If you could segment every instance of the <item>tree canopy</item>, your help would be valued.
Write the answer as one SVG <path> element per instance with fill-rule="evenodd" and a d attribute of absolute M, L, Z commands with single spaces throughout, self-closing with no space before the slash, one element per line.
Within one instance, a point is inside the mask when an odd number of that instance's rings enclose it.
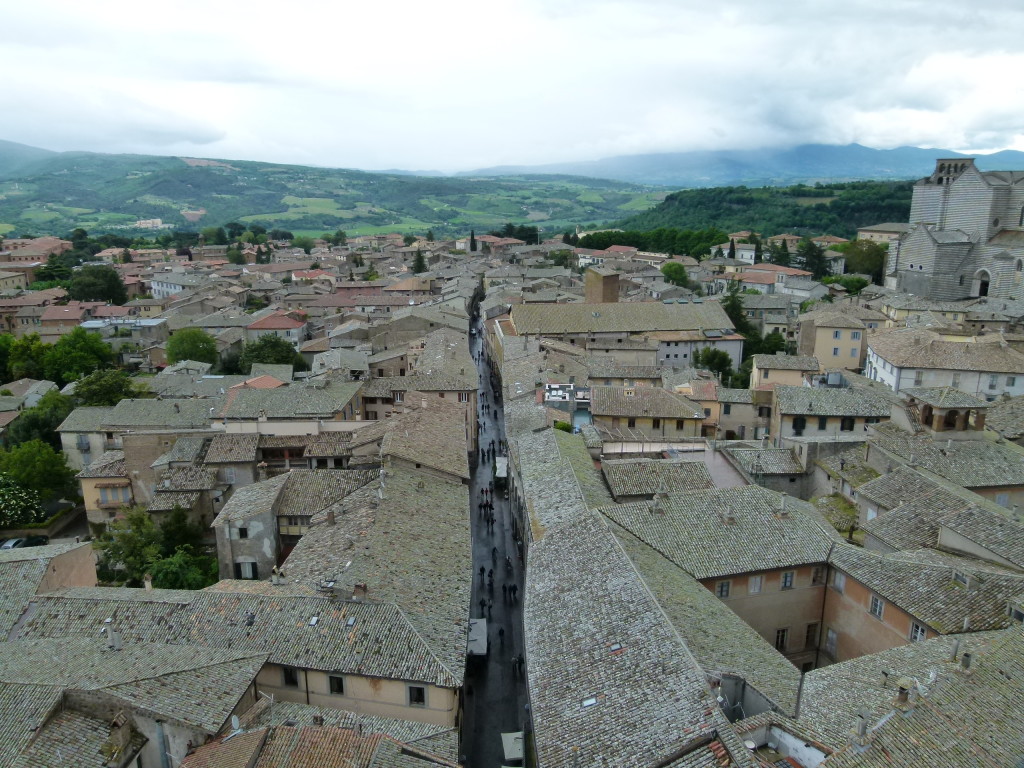
<path fill-rule="evenodd" d="M 297 369 L 303 369 L 307 367 L 304 360 L 287 340 L 272 334 L 265 334 L 255 341 L 247 343 L 244 347 L 240 359 L 239 364 L 243 373 L 249 373 L 253 363 L 294 365 Z"/>
<path fill-rule="evenodd" d="M 73 397 L 78 405 L 87 406 L 112 406 L 124 399 L 143 397 L 149 393 L 148 389 L 140 380 L 132 378 L 126 371 L 111 368 L 96 370 L 76 382 Z"/>
<path fill-rule="evenodd" d="M 62 395 L 58 390 L 52 390 L 44 394 L 36 406 L 25 410 L 7 429 L 7 441 L 10 446 L 34 440 L 40 440 L 59 450 L 61 448 L 60 437 L 56 430 L 75 407 L 72 398 Z"/>
<path fill-rule="evenodd" d="M 200 589 L 215 582 L 217 578 L 217 559 L 201 553 L 203 530 L 189 522 L 187 512 L 176 506 L 159 527 L 147 511 L 138 508 L 127 510 L 123 518 L 116 520 L 96 538 L 94 546 L 99 552 L 100 570 L 104 577 L 123 582 L 128 586 L 141 586 L 147 573 L 152 574 L 154 586 L 162 588 Z"/>
<path fill-rule="evenodd" d="M 624 231 L 610 230 L 589 234 L 580 239 L 578 243 L 580 247 L 603 250 L 613 245 L 622 245 L 634 247 L 640 250 L 701 258 L 710 255 L 712 247 L 723 242 L 727 237 L 726 233 L 715 227 L 696 230 L 684 230 L 664 227 L 649 231 L 629 230 Z"/>
<path fill-rule="evenodd" d="M 103 265 L 88 265 L 75 272 L 71 278 L 71 283 L 68 293 L 71 299 L 81 301 L 102 301 L 122 306 L 127 300 L 127 292 L 124 284 L 119 274 L 114 268 Z"/>
<path fill-rule="evenodd" d="M 315 241 L 312 237 L 306 236 L 297 236 L 292 238 L 291 243 L 292 247 L 301 248 L 306 254 L 310 254 L 315 245 Z"/>
<path fill-rule="evenodd" d="M 216 363 L 218 357 L 215 339 L 211 335 L 199 328 L 184 328 L 174 333 L 167 342 L 166 353 L 168 362 L 173 364 L 183 360 L 192 360 L 197 362 Z"/>
<path fill-rule="evenodd" d="M 690 286 L 689 277 L 683 264 L 679 262 L 668 262 L 661 267 L 661 271 L 664 276 L 666 282 L 686 288 Z"/>
<path fill-rule="evenodd" d="M 412 270 L 413 274 L 418 274 L 427 271 L 427 265 L 423 254 L 421 250 L 417 250 Z"/>
<path fill-rule="evenodd" d="M 0 527 L 7 528 L 30 524 L 41 523 L 46 519 L 46 514 L 41 505 L 37 493 L 24 487 L 8 476 L 0 473 Z"/>
<path fill-rule="evenodd" d="M 45 377 L 62 386 L 67 384 L 111 364 L 114 356 L 111 348 L 98 333 L 89 332 L 80 327 L 76 327 L 69 333 L 63 336 L 44 353 L 44 369 Z"/>
<path fill-rule="evenodd" d="M 68 467 L 64 454 L 41 440 L 35 439 L 15 445 L 7 450 L 0 450 L 0 472 L 18 483 L 21 487 L 31 490 L 43 499 L 69 497 L 77 493 L 77 485 L 74 472 Z"/>

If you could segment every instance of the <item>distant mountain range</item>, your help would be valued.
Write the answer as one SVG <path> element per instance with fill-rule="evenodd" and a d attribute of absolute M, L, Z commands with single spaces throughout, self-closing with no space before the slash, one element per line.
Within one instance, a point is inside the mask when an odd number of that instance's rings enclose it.
<path fill-rule="evenodd" d="M 161 221 L 165 227 L 192 229 L 237 220 L 314 235 L 339 229 L 354 233 L 386 231 L 425 233 L 431 228 L 438 237 L 499 229 L 505 222 L 535 224 L 547 235 L 574 227 L 624 221 L 636 226 L 667 226 L 681 216 L 677 199 L 667 220 L 662 210 L 651 210 L 674 190 L 730 186 L 765 187 L 869 180 L 898 181 L 930 175 L 937 157 L 963 157 L 949 150 L 906 147 L 890 150 L 876 150 L 854 144 L 845 146 L 807 145 L 787 149 L 670 153 L 615 157 L 597 161 L 530 166 L 502 166 L 447 176 L 421 171 L 388 170 L 383 172 L 163 156 L 52 151 L 0 140 L 0 236 L 11 233 L 45 234 L 81 227 L 91 231 L 138 230 L 137 222 Z M 1005 151 L 977 158 L 982 170 L 1024 170 L 1024 152 Z M 710 203 L 702 219 L 713 225 L 723 212 Z"/>
<path fill-rule="evenodd" d="M 782 186 L 798 183 L 913 179 L 930 175 L 937 157 L 961 157 L 968 156 L 950 150 L 907 147 L 885 150 L 874 149 L 857 144 L 833 145 L 808 144 L 785 149 L 700 151 L 622 156 L 593 161 L 527 166 L 500 166 L 480 169 L 459 175 L 488 177 L 528 174 L 559 174 L 602 178 L 677 188 L 689 188 L 744 185 L 749 187 Z M 987 155 L 977 155 L 977 166 L 983 170 L 1009 170 L 1024 169 L 1024 152 L 1007 150 Z"/>

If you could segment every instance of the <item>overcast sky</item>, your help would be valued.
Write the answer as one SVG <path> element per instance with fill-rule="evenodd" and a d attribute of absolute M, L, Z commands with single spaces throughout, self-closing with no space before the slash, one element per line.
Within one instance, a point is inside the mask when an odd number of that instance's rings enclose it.
<path fill-rule="evenodd" d="M 978 0 L 446 0 L 231 2 L 223 0 L 34 0 L 15 4 L 8 0 L 0 36 L 1 138 L 51 149 L 150 153 L 355 167 L 456 170 L 495 165 L 584 160 L 635 153 L 855 142 L 878 148 L 910 145 L 974 151 L 1024 147 L 1024 4 Z"/>

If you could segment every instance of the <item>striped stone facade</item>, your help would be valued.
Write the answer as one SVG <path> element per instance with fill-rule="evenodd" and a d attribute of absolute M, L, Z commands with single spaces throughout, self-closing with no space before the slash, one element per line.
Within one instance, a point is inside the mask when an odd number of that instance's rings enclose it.
<path fill-rule="evenodd" d="M 938 300 L 951 300 L 987 295 L 998 297 L 1024 298 L 1022 279 L 1024 264 L 1024 171 L 980 172 L 971 158 L 937 159 L 934 174 L 917 182 L 914 188 L 909 231 L 890 247 L 886 268 L 886 285 L 901 291 Z"/>

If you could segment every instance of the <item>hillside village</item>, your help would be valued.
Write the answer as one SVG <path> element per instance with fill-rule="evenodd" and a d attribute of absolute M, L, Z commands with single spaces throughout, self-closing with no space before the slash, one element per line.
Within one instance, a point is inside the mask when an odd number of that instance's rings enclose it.
<path fill-rule="evenodd" d="M 116 270 L 128 292 L 124 304 L 70 300 L 63 287 L 29 290 L 39 270 L 73 244 L 56 236 L 4 241 L 0 255 L 0 330 L 51 345 L 82 331 L 98 336 L 140 389 L 113 404 L 76 406 L 55 427 L 62 455 L 75 475 L 81 511 L 0 532 L 11 541 L 46 534 L 49 544 L 0 547 L 0 766 L 489 766 L 685 768 L 1010 766 L 1024 756 L 1024 345 L 1024 173 L 980 171 L 958 158 L 916 183 L 910 221 L 866 225 L 857 236 L 888 248 L 882 283 L 851 290 L 794 260 L 788 267 L 762 259 L 761 243 L 796 253 L 805 237 L 736 231 L 706 260 L 613 245 L 604 250 L 472 233 L 453 241 L 407 241 L 400 233 L 315 242 L 309 251 L 271 240 L 267 264 L 251 246 L 232 264 L 223 245 L 99 252 L 95 261 Z M 127 587 L 95 546 L 139 510 L 159 527 L 183 512 L 215 555 L 216 581 L 203 589 L 161 588 L 158 573 Z M 0 433 L 6 441 L 49 391 L 73 397 L 77 384 L 27 376 L 0 386 Z M 254 362 L 245 372 L 220 372 L 268 336 L 284 341 L 292 361 Z M 213 360 L 177 358 L 173 338 L 196 329 L 211 338 Z M 841 237 L 811 236 L 833 277 L 847 273 Z"/>

